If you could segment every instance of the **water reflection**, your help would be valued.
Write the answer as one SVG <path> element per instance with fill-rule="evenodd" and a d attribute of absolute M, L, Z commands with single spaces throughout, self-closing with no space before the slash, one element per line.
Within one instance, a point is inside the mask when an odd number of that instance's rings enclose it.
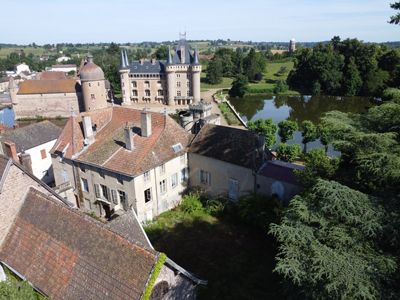
<path fill-rule="evenodd" d="M 299 124 L 305 120 L 309 120 L 318 124 L 322 115 L 329 111 L 336 110 L 344 112 L 358 113 L 365 112 L 368 108 L 372 106 L 371 99 L 366 97 L 346 97 L 324 96 L 263 96 L 247 96 L 243 98 L 238 98 L 230 100 L 244 120 L 249 120 L 254 121 L 258 119 L 264 119 L 271 118 L 276 124 L 283 120 L 291 120 L 295 121 Z M 288 143 L 297 143 L 301 144 L 302 136 L 300 132 L 296 132 L 293 140 Z M 308 149 L 312 149 L 318 147 L 322 147 L 321 142 L 318 141 L 308 144 Z M 331 155 L 338 155 L 330 146 L 328 153 Z"/>

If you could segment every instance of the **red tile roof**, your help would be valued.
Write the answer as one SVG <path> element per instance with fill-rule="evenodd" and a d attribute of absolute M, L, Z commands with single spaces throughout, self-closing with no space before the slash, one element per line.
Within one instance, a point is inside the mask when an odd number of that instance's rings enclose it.
<path fill-rule="evenodd" d="M 26 278 L 35 287 L 52 299 L 139 299 L 143 293 L 150 275 L 157 259 L 157 252 L 140 247 L 108 229 L 101 223 L 72 209 L 57 203 L 35 189 L 31 188 L 15 221 L 0 249 L 0 260 Z"/>
<path fill-rule="evenodd" d="M 38 76 L 37 76 L 39 80 L 54 80 L 67 79 L 65 72 L 59 71 L 44 71 L 40 73 L 39 72 Z"/>
<path fill-rule="evenodd" d="M 59 153 L 64 151 L 64 157 L 70 159 L 75 154 L 74 159 L 86 163 L 99 166 L 109 170 L 128 175 L 133 176 L 140 174 L 184 153 L 193 135 L 188 133 L 171 118 L 160 113 L 151 113 L 152 121 L 152 136 L 143 138 L 140 134 L 140 125 L 141 111 L 133 109 L 120 107 L 113 107 L 82 114 L 68 121 L 60 137 L 53 148 L 52 153 Z M 92 124 L 97 127 L 97 132 L 94 143 L 84 150 L 84 137 L 81 124 L 83 115 L 89 115 L 92 119 Z M 127 123 L 134 128 L 135 133 L 133 139 L 135 147 L 133 151 L 129 151 L 125 149 L 124 134 L 123 129 Z M 184 148 L 181 152 L 175 153 L 171 147 L 180 142 Z"/>
<path fill-rule="evenodd" d="M 78 91 L 80 87 L 79 83 L 74 79 L 63 79 L 59 80 L 27 80 L 20 83 L 19 88 L 18 95 L 28 94 L 41 94 L 64 93 L 74 93 Z"/>

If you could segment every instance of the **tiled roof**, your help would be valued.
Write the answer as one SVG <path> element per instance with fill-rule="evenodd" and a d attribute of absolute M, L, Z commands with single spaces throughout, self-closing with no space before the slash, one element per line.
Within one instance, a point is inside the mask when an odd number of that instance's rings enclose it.
<path fill-rule="evenodd" d="M 22 95 L 23 94 L 41 94 L 64 93 L 74 93 L 80 91 L 80 84 L 74 79 L 63 79 L 61 80 L 27 80 L 20 83 L 19 88 L 18 94 Z"/>
<path fill-rule="evenodd" d="M 7 157 L 1 154 L 0 155 L 0 179 L 2 178 L 7 168 L 8 163 L 10 159 Z"/>
<path fill-rule="evenodd" d="M 147 73 L 156 74 L 164 73 L 165 71 L 165 62 L 156 60 L 154 64 L 153 65 L 151 61 L 145 60 L 144 60 L 142 64 L 140 61 L 135 61 L 131 62 L 129 66 L 130 70 L 130 73 L 147 74 Z"/>
<path fill-rule="evenodd" d="M 192 152 L 204 156 L 213 158 L 251 169 L 257 169 L 261 166 L 263 159 L 262 155 L 256 151 L 258 145 L 258 136 L 252 132 L 248 130 L 210 124 L 206 124 L 196 136 L 190 146 L 190 152 Z"/>
<path fill-rule="evenodd" d="M 74 64 L 55 64 L 57 65 L 52 65 L 52 68 L 74 68 L 78 67 Z"/>
<path fill-rule="evenodd" d="M 17 148 L 17 153 L 27 150 L 46 143 L 55 140 L 61 135 L 62 129 L 49 121 L 42 121 L 42 122 L 30 124 L 30 125 L 20 128 L 4 133 L 0 138 L 1 141 L 11 141 L 15 143 Z"/>
<path fill-rule="evenodd" d="M 59 71 L 42 71 L 37 75 L 37 79 L 42 80 L 56 80 L 67 79 L 65 72 Z"/>
<path fill-rule="evenodd" d="M 0 260 L 23 276 L 37 289 L 43 292 L 51 299 L 140 299 L 148 280 L 157 259 L 157 252 L 148 250 L 131 243 L 119 235 L 105 228 L 103 224 L 74 210 L 55 202 L 36 190 L 31 188 L 27 195 L 24 203 L 0 249 Z"/>
<path fill-rule="evenodd" d="M 299 184 L 293 171 L 296 170 L 303 170 L 304 166 L 294 164 L 275 160 L 273 160 L 265 163 L 259 171 L 258 173 L 259 175 L 271 178 L 293 184 Z"/>
<path fill-rule="evenodd" d="M 81 162 L 102 167 L 115 172 L 132 176 L 144 173 L 144 172 L 164 163 L 173 158 L 181 155 L 187 150 L 187 146 L 192 136 L 188 133 L 171 118 L 161 113 L 155 113 L 151 112 L 152 124 L 152 135 L 149 137 L 142 137 L 140 133 L 141 111 L 133 109 L 121 107 L 113 107 L 82 114 L 77 117 L 70 119 L 65 126 L 63 132 L 53 148 L 51 153 L 64 152 L 63 156 L 68 159 L 74 159 Z M 97 132 L 94 143 L 84 149 L 84 137 L 81 124 L 83 115 L 91 116 L 93 126 L 97 127 Z M 125 149 L 124 133 L 123 130 L 127 123 L 134 128 L 134 148 L 131 152 Z M 180 142 L 183 146 L 182 151 L 175 153 L 171 147 Z"/>

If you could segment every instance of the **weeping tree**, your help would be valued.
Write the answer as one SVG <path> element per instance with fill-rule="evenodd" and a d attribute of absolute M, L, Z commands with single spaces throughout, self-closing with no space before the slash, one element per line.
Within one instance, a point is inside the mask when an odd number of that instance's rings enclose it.
<path fill-rule="evenodd" d="M 280 244 L 275 271 L 286 279 L 290 287 L 290 295 L 313 299 L 374 299 L 385 298 L 384 287 L 389 276 L 395 272 L 396 266 L 395 259 L 381 251 L 377 246 L 377 239 L 381 234 L 386 215 L 374 198 L 333 181 L 327 181 L 319 179 L 314 187 L 307 193 L 302 196 L 297 196 L 292 200 L 284 213 L 281 224 L 271 224 L 270 233 L 274 235 Z"/>

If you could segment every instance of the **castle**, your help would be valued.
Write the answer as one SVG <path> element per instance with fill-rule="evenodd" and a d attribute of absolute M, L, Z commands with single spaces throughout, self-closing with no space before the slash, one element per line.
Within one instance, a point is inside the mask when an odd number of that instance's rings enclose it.
<path fill-rule="evenodd" d="M 202 66 L 199 62 L 198 51 L 192 51 L 186 40 L 185 35 L 182 35 L 173 56 L 169 48 L 168 56 L 166 61 L 152 59 L 151 61 L 142 59 L 138 61 L 129 62 L 126 50 L 121 50 L 121 64 L 119 72 L 121 77 L 122 105 L 131 105 L 135 103 L 157 103 L 171 106 L 178 105 L 189 105 L 200 101 L 200 78 Z"/>

